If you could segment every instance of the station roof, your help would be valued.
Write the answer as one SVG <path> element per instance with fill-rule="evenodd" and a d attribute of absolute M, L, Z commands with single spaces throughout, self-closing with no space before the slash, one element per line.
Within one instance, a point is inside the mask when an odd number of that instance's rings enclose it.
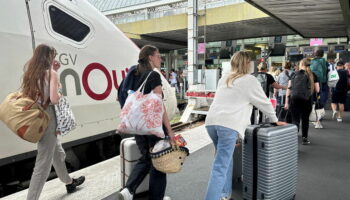
<path fill-rule="evenodd" d="M 206 16 L 199 16 L 198 25 L 199 30 L 197 35 L 202 36 L 204 35 L 204 26 L 206 29 L 206 42 L 223 41 L 230 40 L 274 36 L 296 34 L 293 30 L 276 19 L 267 15 L 256 8 L 247 3 L 238 3 L 215 8 L 207 9 Z M 147 20 L 134 22 L 123 24 L 117 24 L 117 26 L 133 40 L 137 45 L 142 46 L 151 43 L 163 50 L 169 50 L 183 48 L 187 47 L 188 18 L 187 13 L 169 16 Z"/>
<path fill-rule="evenodd" d="M 249 3 L 262 11 L 278 20 L 305 38 L 316 37 L 320 38 L 335 37 L 350 37 L 350 23 L 349 0 L 282 0 L 284 1 L 276 0 L 245 0 Z"/>
<path fill-rule="evenodd" d="M 158 1 L 162 1 L 160 0 L 88 0 L 89 2 L 102 12 L 108 11 L 111 10 L 123 8 L 137 5 L 142 4 Z"/>
<path fill-rule="evenodd" d="M 104 14 L 111 14 L 124 12 L 128 12 L 132 11 L 146 8 L 151 7 L 165 5 L 172 3 L 180 2 L 184 0 L 88 0 L 88 1 Z"/>

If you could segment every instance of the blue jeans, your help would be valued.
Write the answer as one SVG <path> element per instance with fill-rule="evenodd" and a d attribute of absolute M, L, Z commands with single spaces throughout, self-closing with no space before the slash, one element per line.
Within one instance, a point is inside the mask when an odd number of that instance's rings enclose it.
<path fill-rule="evenodd" d="M 320 94 L 320 103 L 323 108 L 326 104 L 328 99 L 329 93 L 329 88 L 327 83 L 324 83 L 320 84 L 321 89 Z"/>
<path fill-rule="evenodd" d="M 208 184 L 208 187 L 206 195 L 205 200 L 218 200 L 223 197 L 231 197 L 232 191 L 233 162 L 233 155 L 238 133 L 237 131 L 221 126 L 215 126 L 206 126 L 207 131 L 212 140 L 215 147 L 216 151 L 211 173 Z"/>

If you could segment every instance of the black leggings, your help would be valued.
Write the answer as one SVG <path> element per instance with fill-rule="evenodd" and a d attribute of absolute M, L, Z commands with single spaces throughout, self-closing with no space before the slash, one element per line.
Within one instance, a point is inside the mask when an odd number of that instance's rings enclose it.
<path fill-rule="evenodd" d="M 310 98 L 309 100 L 297 99 L 291 99 L 291 103 L 290 107 L 292 116 L 292 123 L 296 125 L 298 128 L 299 131 L 300 127 L 300 120 L 301 122 L 302 129 L 301 127 L 302 133 L 302 137 L 308 137 L 309 121 L 309 117 L 312 110 L 312 99 Z"/>

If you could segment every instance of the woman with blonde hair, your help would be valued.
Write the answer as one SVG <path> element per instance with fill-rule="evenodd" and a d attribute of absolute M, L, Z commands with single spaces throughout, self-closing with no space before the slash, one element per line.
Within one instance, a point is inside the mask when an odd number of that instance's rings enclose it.
<path fill-rule="evenodd" d="M 65 153 L 60 142 L 57 137 L 56 129 L 57 123 L 53 104 L 57 104 L 60 98 L 59 89 L 60 84 L 58 78 L 57 71 L 60 66 L 59 62 L 55 60 L 56 52 L 54 48 L 44 44 L 42 44 L 35 48 L 34 54 L 25 66 L 25 71 L 21 88 L 24 95 L 33 99 L 39 98 L 38 103 L 44 107 L 49 115 L 50 119 L 47 129 L 37 145 L 37 154 L 35 164 L 28 191 L 27 200 L 35 200 L 39 199 L 41 192 L 46 181 L 53 166 L 59 179 L 66 184 L 66 189 L 68 193 L 76 192 L 76 187 L 85 181 L 84 175 L 76 179 L 71 178 L 68 173 L 65 162 Z"/>
<path fill-rule="evenodd" d="M 301 120 L 302 138 L 302 144 L 305 145 L 310 144 L 308 137 L 309 121 L 309 117 L 312 110 L 313 95 L 319 93 L 320 89 L 319 83 L 316 75 L 311 71 L 310 66 L 310 60 L 304 57 L 299 63 L 299 71 L 295 72 L 288 84 L 288 88 L 286 94 L 285 109 L 289 109 L 289 104 L 292 115 L 293 124 L 297 125 L 298 129 L 300 129 L 300 122 Z"/>
<path fill-rule="evenodd" d="M 209 111 L 205 122 L 207 131 L 212 140 L 216 150 L 215 156 L 206 194 L 205 200 L 219 200 L 230 199 L 232 192 L 232 181 L 233 159 L 233 155 L 236 141 L 238 137 L 244 138 L 245 130 L 250 123 L 250 118 L 252 111 L 252 107 L 255 106 L 269 117 L 271 122 L 275 122 L 279 125 L 286 124 L 282 122 L 277 122 L 277 118 L 272 105 L 265 94 L 258 80 L 249 72 L 250 62 L 249 54 L 244 51 L 239 51 L 234 54 L 231 59 L 231 69 L 229 73 L 224 74 L 219 81 L 215 97 Z"/>

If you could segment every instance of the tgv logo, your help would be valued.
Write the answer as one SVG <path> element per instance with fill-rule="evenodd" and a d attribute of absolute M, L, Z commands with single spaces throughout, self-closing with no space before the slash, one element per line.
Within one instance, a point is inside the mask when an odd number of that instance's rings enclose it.
<path fill-rule="evenodd" d="M 88 96 L 95 100 L 103 100 L 107 98 L 110 94 L 112 90 L 113 84 L 115 88 L 117 91 L 119 88 L 117 77 L 117 73 L 116 70 L 112 70 L 112 77 L 106 67 L 99 63 L 90 63 L 84 70 L 82 76 L 82 84 L 84 89 Z M 95 93 L 91 88 L 88 82 L 88 77 L 89 79 L 90 73 L 94 70 L 100 70 L 104 74 L 107 81 L 107 85 L 106 89 L 103 93 L 99 94 Z M 79 74 L 77 72 L 70 68 L 63 70 L 60 75 L 60 81 L 62 85 L 62 89 L 63 95 L 67 96 L 67 92 L 66 77 L 71 75 L 74 79 L 76 95 L 81 95 L 81 87 Z M 125 74 L 128 72 L 128 68 L 125 68 L 125 70 L 121 70 L 122 78 L 123 79 L 125 78 Z"/>

